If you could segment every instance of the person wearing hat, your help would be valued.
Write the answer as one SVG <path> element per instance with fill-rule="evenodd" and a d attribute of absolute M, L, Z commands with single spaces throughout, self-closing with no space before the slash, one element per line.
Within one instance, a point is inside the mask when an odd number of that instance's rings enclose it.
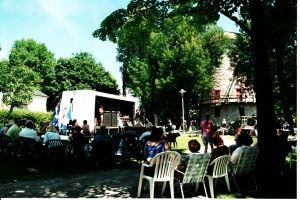
<path fill-rule="evenodd" d="M 211 147 L 211 152 L 214 150 L 212 141 L 213 131 L 214 123 L 211 119 L 210 121 L 210 115 L 208 114 L 205 115 L 205 120 L 203 120 L 200 124 L 202 136 L 202 141 L 204 145 L 204 153 L 207 153 L 208 145 L 209 143 Z"/>

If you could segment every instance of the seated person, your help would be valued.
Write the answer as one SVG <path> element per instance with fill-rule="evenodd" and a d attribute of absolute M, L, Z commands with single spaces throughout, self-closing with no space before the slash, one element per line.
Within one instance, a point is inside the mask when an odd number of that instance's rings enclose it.
<path fill-rule="evenodd" d="M 5 125 L 0 131 L 0 135 L 1 134 L 5 135 L 7 131 L 13 124 L 13 122 L 10 122 L 6 124 Z"/>
<path fill-rule="evenodd" d="M 229 148 L 223 144 L 225 143 L 224 142 L 220 134 L 214 134 L 212 140 L 213 144 L 216 148 L 213 149 L 211 153 L 210 163 L 215 159 L 218 157 L 229 154 Z M 209 165 L 207 169 L 207 174 L 212 174 L 213 169 L 214 165 Z"/>
<path fill-rule="evenodd" d="M 177 130 L 176 129 L 176 125 L 172 125 L 171 128 L 171 132 L 170 130 L 169 134 L 177 134 L 175 135 L 180 136 L 181 135 L 179 131 Z"/>
<path fill-rule="evenodd" d="M 111 140 L 111 138 L 107 133 L 106 131 L 106 127 L 103 123 L 100 127 L 99 132 L 95 134 L 94 139 L 92 143 L 92 147 L 93 146 L 95 142 L 102 141 L 106 141 Z"/>
<path fill-rule="evenodd" d="M 40 139 L 40 137 L 38 136 L 36 131 L 34 130 L 33 129 L 33 121 L 31 120 L 27 120 L 25 124 L 25 128 L 22 129 L 19 133 L 19 138 L 20 136 L 23 137 L 30 138 L 35 140 L 35 142 L 38 142 Z"/>
<path fill-rule="evenodd" d="M 57 128 L 54 126 L 52 125 L 48 127 L 45 134 L 43 141 L 46 144 L 47 141 L 50 140 L 60 140 L 60 138 Z M 48 148 L 55 147 L 55 145 L 53 146 L 48 146 Z M 59 144 L 58 142 L 57 146 Z"/>
<path fill-rule="evenodd" d="M 146 127 L 146 132 L 145 132 L 140 136 L 139 140 L 144 143 L 146 143 L 145 139 L 148 138 L 148 140 L 151 134 L 150 127 Z"/>
<path fill-rule="evenodd" d="M 34 147 L 37 154 L 41 157 L 44 155 L 44 147 L 42 142 L 40 142 L 40 137 L 38 136 L 36 131 L 34 130 L 33 129 L 34 124 L 32 120 L 27 120 L 25 123 L 25 128 L 22 129 L 19 134 L 19 137 L 23 137 L 33 139 L 35 142 Z"/>
<path fill-rule="evenodd" d="M 240 133 L 235 136 L 235 142 L 237 143 L 229 146 L 230 154 L 231 156 L 234 151 L 235 150 L 239 147 L 243 145 L 250 146 L 253 142 L 253 141 L 252 137 L 248 134 L 244 132 Z"/>
<path fill-rule="evenodd" d="M 83 134 L 88 136 L 91 135 L 90 130 L 89 123 L 88 125 L 87 120 L 83 120 L 82 130 Z"/>
<path fill-rule="evenodd" d="M 188 142 L 188 147 L 191 153 L 201 153 L 199 152 L 201 147 L 201 146 L 199 142 L 197 140 L 193 139 Z M 182 155 L 181 159 L 180 163 L 177 168 L 179 170 L 183 172 L 185 172 L 189 159 L 189 158 L 191 154 L 187 154 L 189 155 L 183 156 Z"/>
<path fill-rule="evenodd" d="M 75 126 L 73 132 L 74 130 L 74 133 L 69 135 L 69 139 L 70 139 L 73 145 L 73 150 L 75 154 L 79 154 L 84 153 L 85 139 L 85 137 L 83 133 L 81 133 L 81 127 L 79 126 Z"/>
<path fill-rule="evenodd" d="M 49 122 L 40 122 L 39 134 L 41 135 L 46 133 L 46 130 L 49 125 Z"/>
<path fill-rule="evenodd" d="M 160 128 L 155 128 L 157 127 L 153 128 L 151 132 L 150 139 L 146 144 L 144 148 L 144 152 L 145 162 L 149 165 L 151 161 L 154 156 L 162 152 L 164 152 L 166 151 L 164 142 L 163 142 L 162 138 L 163 134 L 163 130 Z M 144 174 L 153 178 L 155 169 L 155 164 L 151 167 L 145 167 L 144 170 Z M 143 179 L 142 183 L 142 187 L 144 191 L 145 189 L 146 179 Z M 158 182 L 155 182 L 155 187 L 157 186 Z"/>
<path fill-rule="evenodd" d="M 19 134 L 21 130 L 21 128 L 20 128 L 23 124 L 23 120 L 19 118 L 17 118 L 16 120 L 15 118 L 15 123 L 13 123 L 13 125 L 7 130 L 6 135 L 10 137 L 11 137 L 12 141 L 15 145 L 18 144 L 19 144 Z"/>
<path fill-rule="evenodd" d="M 249 134 L 245 133 L 244 132 L 242 136 L 239 140 L 239 144 L 240 142 L 241 146 L 235 149 L 232 153 L 230 164 L 233 165 L 231 164 L 235 165 L 238 160 L 241 154 L 243 149 L 248 148 L 256 148 L 251 146 L 250 146 L 253 142 L 253 140 Z"/>

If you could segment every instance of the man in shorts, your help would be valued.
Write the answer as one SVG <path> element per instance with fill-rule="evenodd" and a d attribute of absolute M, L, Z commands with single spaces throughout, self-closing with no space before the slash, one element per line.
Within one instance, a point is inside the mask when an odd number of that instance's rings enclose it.
<path fill-rule="evenodd" d="M 211 147 L 211 151 L 213 150 L 213 146 L 212 139 L 214 123 L 211 119 L 210 121 L 210 115 L 208 114 L 205 115 L 205 120 L 202 121 L 200 125 L 202 134 L 202 141 L 204 145 L 204 153 L 207 153 L 208 146 L 208 142 L 209 143 Z"/>

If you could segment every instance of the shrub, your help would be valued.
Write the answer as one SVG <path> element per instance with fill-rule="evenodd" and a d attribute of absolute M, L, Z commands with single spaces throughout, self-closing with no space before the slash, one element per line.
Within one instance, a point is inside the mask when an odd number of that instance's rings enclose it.
<path fill-rule="evenodd" d="M 34 112 L 26 110 L 14 110 L 11 114 L 11 116 L 9 120 L 7 121 L 13 121 L 18 118 L 20 118 L 24 120 L 31 119 L 35 124 L 35 129 L 37 129 L 39 128 L 39 124 L 42 120 L 44 122 L 48 121 L 51 122 L 52 120 L 52 112 L 45 112 L 47 113 L 39 112 Z M 0 122 L 2 123 L 1 126 L 3 125 L 4 127 L 6 116 L 8 115 L 9 111 L 9 110 L 4 109 L 0 109 Z"/>

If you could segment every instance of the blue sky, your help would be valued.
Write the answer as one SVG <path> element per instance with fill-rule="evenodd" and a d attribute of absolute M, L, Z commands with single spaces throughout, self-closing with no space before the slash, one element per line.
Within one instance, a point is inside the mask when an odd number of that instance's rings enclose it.
<path fill-rule="evenodd" d="M 44 43 L 50 51 L 55 54 L 56 59 L 61 57 L 66 58 L 72 57 L 72 55 L 81 51 L 85 52 L 89 52 L 95 57 L 96 61 L 101 63 L 106 70 L 110 71 L 113 77 L 116 78 L 119 85 L 121 88 L 121 74 L 119 70 L 121 63 L 116 62 L 116 45 L 109 41 L 104 42 L 92 36 L 92 32 L 98 28 L 102 20 L 111 13 L 116 10 L 122 8 L 126 8 L 130 0 L 0 0 L 0 44 L 2 49 L 0 52 L 0 59 L 7 59 L 10 51 L 15 40 L 32 38 L 39 43 Z M 229 31 L 238 32 L 238 28 L 229 20 L 225 17 L 221 17 L 218 24 L 223 27 L 225 31 Z"/>

